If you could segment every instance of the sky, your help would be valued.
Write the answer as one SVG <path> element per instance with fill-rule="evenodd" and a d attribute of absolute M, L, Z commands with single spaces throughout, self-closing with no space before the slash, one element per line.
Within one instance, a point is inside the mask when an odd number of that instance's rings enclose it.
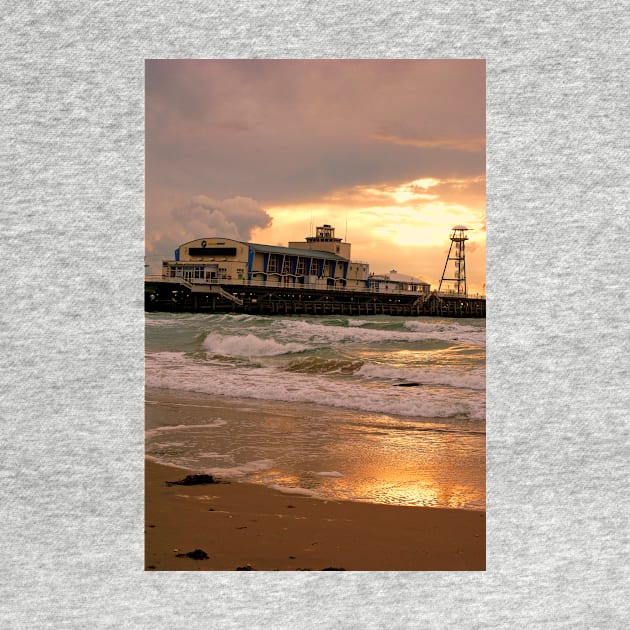
<path fill-rule="evenodd" d="M 317 225 L 332 224 L 338 236 L 352 244 L 352 259 L 370 263 L 370 271 L 379 274 L 392 270 L 419 277 L 437 288 L 447 256 L 452 226 L 467 225 L 466 268 L 469 293 L 485 293 L 485 62 L 481 60 L 146 60 L 146 136 L 145 140 L 146 258 L 150 273 L 159 273 L 161 259 L 172 259 L 175 247 L 196 238 L 217 236 L 280 246 L 306 238 Z"/>

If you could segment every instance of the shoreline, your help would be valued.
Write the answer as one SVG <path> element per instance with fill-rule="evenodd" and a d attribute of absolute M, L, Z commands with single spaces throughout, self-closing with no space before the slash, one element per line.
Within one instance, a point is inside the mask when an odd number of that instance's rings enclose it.
<path fill-rule="evenodd" d="M 485 570 L 485 511 L 403 506 L 328 500 L 284 493 L 261 485 L 235 482 L 187 486 L 165 484 L 185 478 L 191 471 L 145 459 L 145 570 L 178 571 L 200 570 L 228 571 L 246 567 L 256 570 L 274 571 L 339 569 L 360 571 Z M 201 560 L 176 555 L 203 549 L 209 558 Z"/>
<path fill-rule="evenodd" d="M 379 461 L 374 461 L 366 441 L 357 441 L 361 451 L 349 449 L 348 444 L 358 445 L 354 433 L 346 429 L 353 426 L 355 411 L 332 409 L 322 405 L 215 396 L 200 393 L 147 387 L 145 392 L 146 456 L 155 463 L 196 473 L 212 473 L 237 483 L 263 485 L 269 488 L 284 486 L 303 490 L 304 494 L 331 501 L 348 501 L 361 503 L 485 511 L 485 463 L 482 451 L 485 434 L 471 434 L 467 439 L 475 441 L 478 461 L 473 461 L 469 444 L 463 453 L 460 447 L 462 439 L 458 431 L 450 432 L 445 419 L 426 419 L 428 427 L 437 426 L 437 433 L 420 433 L 431 438 L 419 441 L 417 447 L 397 455 L 386 450 L 379 452 Z M 319 423 L 319 430 L 326 430 L 331 446 L 327 455 L 321 445 L 318 456 L 305 465 L 290 454 L 309 447 L 300 436 L 306 435 Z M 392 414 L 365 414 L 371 424 L 379 430 L 415 423 L 420 423 L 420 419 Z M 260 435 L 262 426 L 266 435 L 274 436 L 273 447 L 260 447 L 266 443 Z M 232 453 L 235 445 L 246 445 L 247 455 Z M 181 433 L 187 427 L 199 431 L 198 435 Z M 329 414 L 335 419 L 322 425 L 321 420 Z M 339 426 L 343 431 L 334 433 Z"/>

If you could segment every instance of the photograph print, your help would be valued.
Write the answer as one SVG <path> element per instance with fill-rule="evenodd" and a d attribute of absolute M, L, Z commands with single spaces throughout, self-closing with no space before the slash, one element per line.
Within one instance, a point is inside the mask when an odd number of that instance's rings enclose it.
<path fill-rule="evenodd" d="M 145 571 L 321 571 L 485 571 L 486 562 L 486 285 L 485 60 L 179 60 L 158 59 L 145 61 L 146 254 L 145 259 Z"/>

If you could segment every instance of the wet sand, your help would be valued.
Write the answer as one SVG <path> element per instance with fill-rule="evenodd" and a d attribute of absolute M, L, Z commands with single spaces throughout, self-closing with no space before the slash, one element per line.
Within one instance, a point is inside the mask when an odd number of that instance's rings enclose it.
<path fill-rule="evenodd" d="M 145 453 L 150 460 L 199 472 L 213 472 L 226 475 L 234 480 L 268 486 L 301 487 L 329 501 L 349 501 L 452 509 L 485 510 L 485 434 L 480 431 L 466 434 L 467 422 L 451 432 L 441 419 L 423 419 L 367 413 L 318 405 L 211 396 L 204 394 L 147 388 L 145 414 L 147 437 Z"/>
<path fill-rule="evenodd" d="M 327 501 L 304 496 L 287 494 L 258 485 L 242 483 L 226 483 L 187 486 L 166 484 L 186 477 L 191 472 L 145 460 L 145 569 L 150 570 L 201 570 L 230 571 L 244 566 L 256 570 L 321 570 L 325 569 L 406 571 L 433 570 L 485 570 L 485 512 L 449 509 L 392 506 L 353 502 Z M 199 549 L 207 554 L 207 560 L 178 556 Z"/>

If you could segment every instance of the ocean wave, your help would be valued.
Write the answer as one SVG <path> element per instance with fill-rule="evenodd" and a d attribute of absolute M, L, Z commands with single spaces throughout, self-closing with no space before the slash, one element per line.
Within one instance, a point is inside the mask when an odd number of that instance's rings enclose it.
<path fill-rule="evenodd" d="M 366 325 L 370 323 L 368 320 L 354 319 L 348 319 L 347 322 L 348 326 L 353 327 L 361 327 Z"/>
<path fill-rule="evenodd" d="M 370 363 L 363 363 L 353 375 L 368 379 L 378 379 L 395 381 L 416 382 L 425 385 L 440 385 L 484 391 L 486 386 L 485 369 L 478 368 L 464 372 L 457 372 L 453 370 L 410 368 Z"/>
<path fill-rule="evenodd" d="M 347 358 L 338 358 L 332 359 L 315 356 L 308 356 L 290 362 L 285 369 L 290 372 L 297 372 L 313 374 L 332 374 L 336 373 L 343 374 L 353 374 L 364 362 L 360 360 Z"/>
<path fill-rule="evenodd" d="M 290 352 L 301 351 L 295 348 L 319 348 L 337 344 L 355 343 L 374 344 L 394 342 L 423 344 L 434 342 L 485 346 L 485 327 L 441 319 L 367 318 L 308 319 L 277 317 L 268 317 L 245 314 L 176 314 L 167 316 L 146 318 L 147 329 L 159 336 L 160 328 L 165 328 L 165 333 L 180 326 L 182 334 L 196 331 L 201 338 L 209 337 L 208 343 L 229 356 L 253 356 L 260 351 L 259 357 L 285 353 L 278 346 L 272 347 L 273 341 L 288 348 Z M 236 342 L 223 339 L 231 337 L 241 340 Z M 248 340 L 249 348 L 242 342 Z M 161 344 L 163 338 L 158 336 Z"/>
<path fill-rule="evenodd" d="M 404 326 L 408 330 L 397 330 L 378 328 L 367 328 L 362 324 L 358 326 L 332 326 L 301 320 L 283 320 L 282 328 L 277 332 L 278 338 L 289 339 L 318 346 L 323 346 L 335 343 L 353 343 L 420 342 L 424 342 L 434 340 L 448 342 L 461 342 L 473 345 L 485 345 L 485 330 L 470 326 L 430 324 L 423 322 L 407 321 Z"/>
<path fill-rule="evenodd" d="M 459 341 L 473 345 L 486 345 L 486 332 L 484 328 L 456 323 L 436 322 L 429 322 L 422 320 L 407 320 L 404 324 L 405 327 L 414 333 L 418 333 L 431 336 L 430 338 L 448 341 Z"/>
<path fill-rule="evenodd" d="M 154 364 L 158 363 L 165 367 L 179 367 L 183 362 L 187 360 L 187 356 L 185 352 L 180 352 L 165 351 L 161 352 L 149 352 L 145 353 L 145 362 L 150 362 Z"/>
<path fill-rule="evenodd" d="M 145 326 L 149 328 L 167 328 L 181 325 L 179 321 L 172 319 L 158 319 L 147 317 L 145 317 Z"/>
<path fill-rule="evenodd" d="M 465 416 L 477 419 L 485 419 L 485 392 L 472 390 L 445 389 L 434 386 L 406 388 L 357 380 L 338 380 L 322 375 L 280 371 L 271 367 L 227 369 L 212 364 L 196 363 L 187 357 L 181 357 L 178 369 L 173 369 L 172 356 L 166 365 L 157 358 L 148 355 L 146 362 L 146 384 L 153 387 L 202 393 L 212 395 L 267 400 L 318 404 L 361 411 L 383 413 L 413 417 L 427 417 L 440 418 L 456 416 Z"/>
<path fill-rule="evenodd" d="M 254 335 L 249 334 L 242 336 L 230 336 L 213 333 L 209 333 L 202 344 L 204 350 L 211 353 L 225 356 L 240 357 L 267 356 L 275 356 L 284 354 L 301 352 L 307 349 L 307 346 L 295 343 L 281 343 L 272 339 L 263 339 Z"/>

